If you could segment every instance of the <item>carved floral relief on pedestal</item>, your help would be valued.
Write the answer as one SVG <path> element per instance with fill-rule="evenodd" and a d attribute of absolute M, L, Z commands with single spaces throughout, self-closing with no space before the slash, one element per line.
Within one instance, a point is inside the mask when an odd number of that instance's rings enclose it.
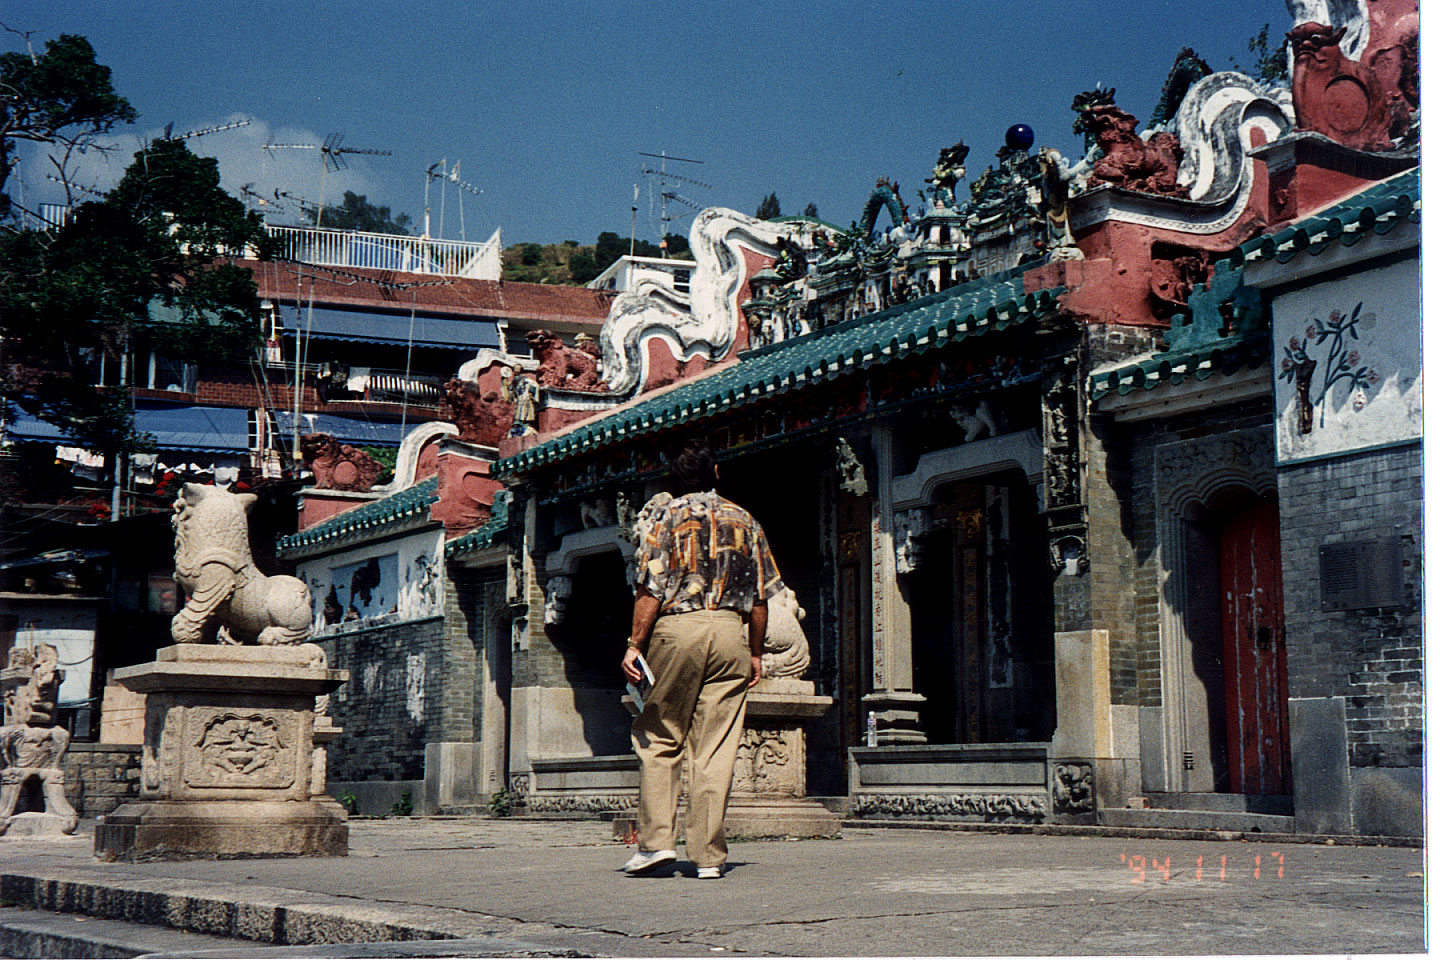
<path fill-rule="evenodd" d="M 283 714 L 196 707 L 187 711 L 188 744 L 192 751 L 185 765 L 184 781 L 187 786 L 198 788 L 248 788 L 285 789 L 294 783 L 296 772 L 294 753 L 296 716 Z"/>
<path fill-rule="evenodd" d="M 801 744 L 802 731 L 797 727 L 783 728 L 763 728 L 747 726 L 743 731 L 737 757 L 731 792 L 776 796 L 802 796 L 804 771 L 800 768 L 803 756 Z"/>

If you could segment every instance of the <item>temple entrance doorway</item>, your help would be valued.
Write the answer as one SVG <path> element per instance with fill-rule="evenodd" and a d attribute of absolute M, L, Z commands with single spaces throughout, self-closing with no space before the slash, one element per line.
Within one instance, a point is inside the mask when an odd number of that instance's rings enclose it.
<path fill-rule="evenodd" d="M 930 743 L 983 743 L 1039 741 L 1052 737 L 1055 724 L 1053 606 L 1044 543 L 1032 487 L 1020 476 L 950 482 L 936 490 L 933 499 L 933 532 L 928 535 L 922 561 L 906 585 L 911 605 L 915 687 L 926 699 L 921 708 L 922 726 Z"/>

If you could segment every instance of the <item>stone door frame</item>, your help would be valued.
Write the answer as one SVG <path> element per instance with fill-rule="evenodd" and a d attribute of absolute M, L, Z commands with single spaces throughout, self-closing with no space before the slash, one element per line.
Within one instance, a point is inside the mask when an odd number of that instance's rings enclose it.
<path fill-rule="evenodd" d="M 1194 568 L 1203 534 L 1196 529 L 1196 522 L 1223 489 L 1241 489 L 1259 498 L 1278 496 L 1272 432 L 1268 426 L 1248 429 L 1156 446 L 1154 478 L 1158 589 L 1163 783 L 1160 787 L 1167 792 L 1189 792 L 1190 780 L 1185 761 L 1187 731 L 1210 723 L 1210 716 L 1196 716 L 1186 697 L 1185 680 L 1196 640 L 1191 633 L 1192 617 L 1197 616 L 1203 584 L 1197 581 L 1203 574 Z"/>

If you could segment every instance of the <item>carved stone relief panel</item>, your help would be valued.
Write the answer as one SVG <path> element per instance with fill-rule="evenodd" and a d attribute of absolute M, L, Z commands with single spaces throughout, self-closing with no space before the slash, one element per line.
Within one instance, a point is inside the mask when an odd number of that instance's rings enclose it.
<path fill-rule="evenodd" d="M 286 789 L 294 783 L 296 774 L 296 750 L 299 718 L 293 713 L 219 707 L 195 707 L 186 711 L 184 781 L 191 788 L 250 789 Z"/>
<path fill-rule="evenodd" d="M 1089 813 L 1095 811 L 1094 782 L 1094 769 L 1092 763 L 1070 762 L 1054 764 L 1052 779 L 1052 798 L 1054 810 L 1057 814 L 1068 814 Z"/>
<path fill-rule="evenodd" d="M 778 728 L 746 727 L 743 731 L 737 757 L 731 792 L 775 796 L 804 796 L 804 770 L 803 733 L 798 727 Z"/>
<path fill-rule="evenodd" d="M 1077 401 L 1073 359 L 1067 357 L 1064 366 L 1047 372 L 1042 393 L 1042 406 L 1045 510 L 1049 511 L 1080 505 L 1080 487 L 1078 446 Z"/>

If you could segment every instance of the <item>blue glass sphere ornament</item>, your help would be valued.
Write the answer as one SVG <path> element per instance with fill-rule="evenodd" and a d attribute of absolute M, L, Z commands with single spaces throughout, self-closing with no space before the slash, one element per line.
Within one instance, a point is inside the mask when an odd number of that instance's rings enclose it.
<path fill-rule="evenodd" d="M 1035 140 L 1034 130 L 1026 124 L 1018 123 L 1008 128 L 1005 135 L 1005 142 L 1008 147 L 1015 150 L 1027 151 L 1033 144 Z"/>

